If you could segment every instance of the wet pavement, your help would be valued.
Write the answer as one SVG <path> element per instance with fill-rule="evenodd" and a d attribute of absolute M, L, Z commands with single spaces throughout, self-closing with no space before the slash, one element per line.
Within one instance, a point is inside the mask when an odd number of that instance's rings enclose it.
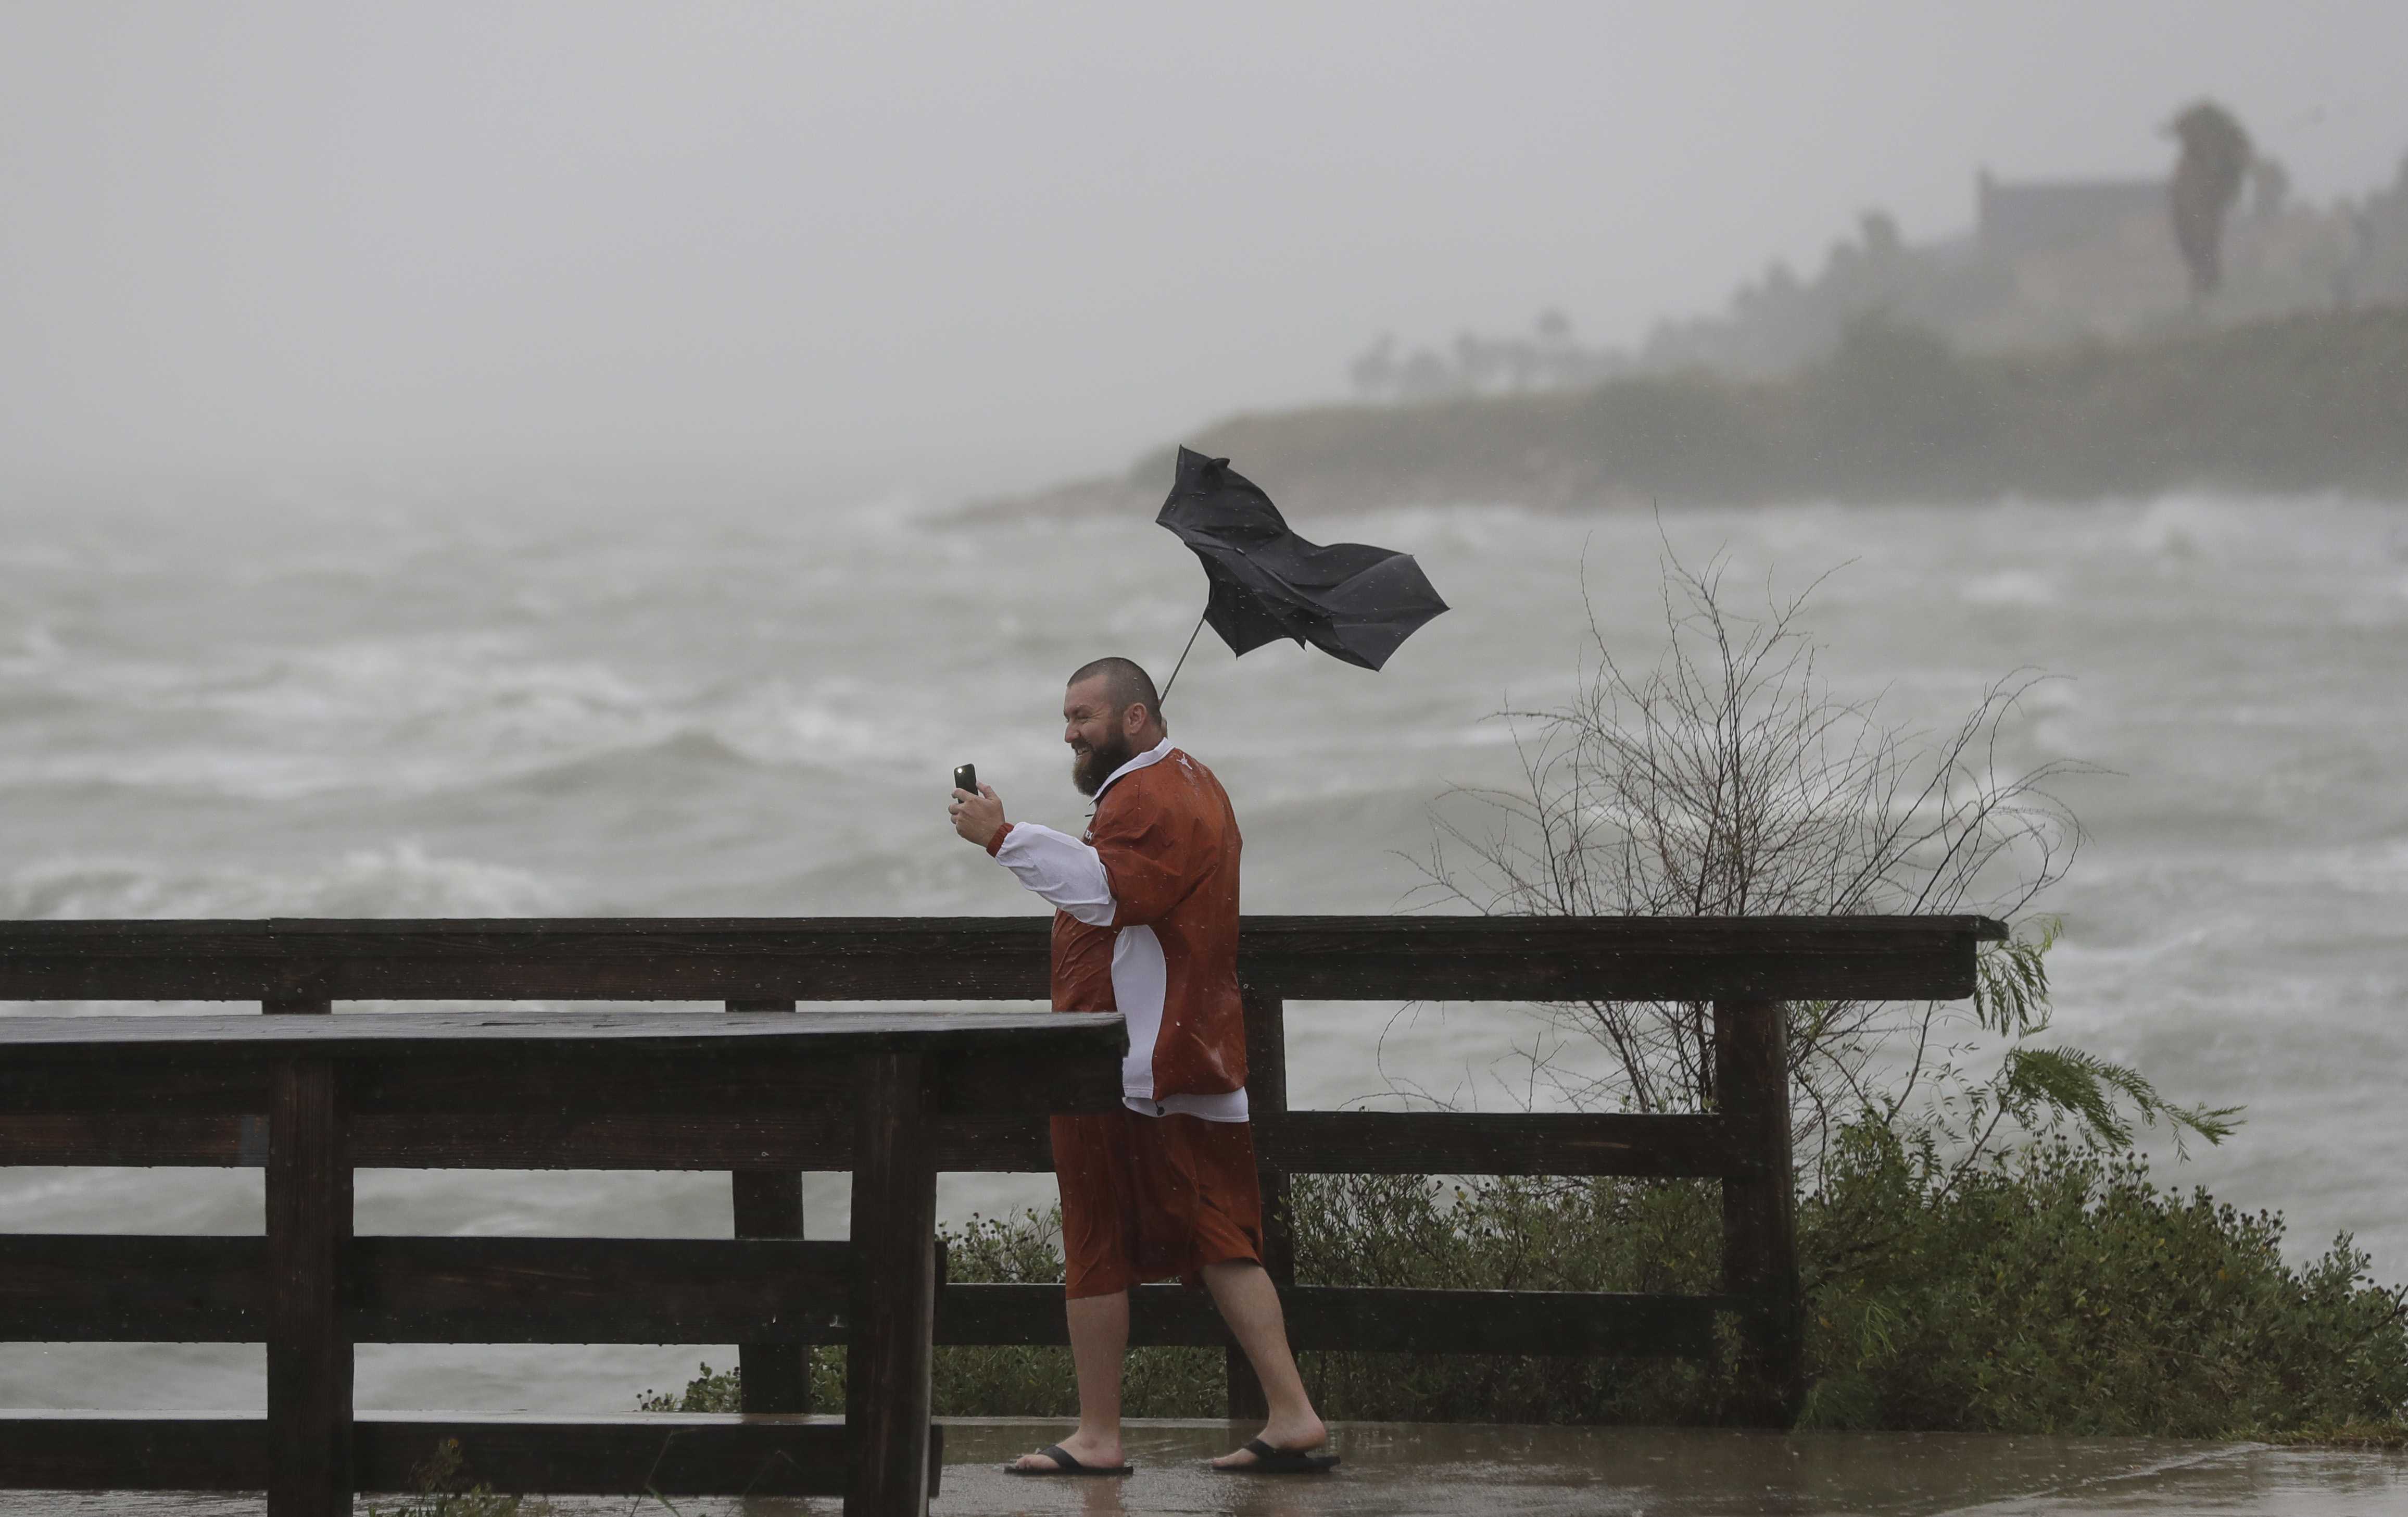
<path fill-rule="evenodd" d="M 1062 1423 L 962 1419 L 947 1422 L 947 1466 L 933 1517 L 1175 1514 L 1218 1517 L 1352 1517 L 1355 1514 L 1491 1513 L 1511 1517 L 2043 1517 L 2060 1513 L 2215 1514 L 2221 1517 L 2369 1517 L 2408 1512 L 2408 1452 L 2313 1451 L 2165 1440 L 1890 1434 L 1761 1434 L 1732 1431 L 1377 1423 L 1341 1424 L 1332 1441 L 1344 1465 L 1324 1478 L 1213 1474 L 1202 1462 L 1242 1440 L 1246 1432 L 1217 1422 L 1133 1422 L 1125 1441 L 1136 1473 L 1125 1479 L 1033 1479 L 1001 1474 L 1004 1461 L 1062 1436 Z M 157 1495 L 95 1496 L 24 1492 L 0 1495 L 0 1514 L 162 1514 L 257 1517 L 259 1499 Z M 681 1517 L 772 1517 L 837 1511 L 836 1500 L 677 1500 Z M 639 1517 L 670 1510 L 646 1497 L 560 1501 L 562 1517 Z"/>
<path fill-rule="evenodd" d="M 1258 1517 L 1384 1513 L 1609 1514 L 1612 1517 L 1738 1517 L 1742 1514 L 2030 1517 L 2057 1512 L 2262 1513 L 2289 1517 L 2408 1512 L 2408 1455 L 2311 1452 L 2177 1441 L 1882 1434 L 1770 1435 L 1729 1431 L 1362 1423 L 1339 1428 L 1332 1443 L 1346 1462 L 1328 1477 L 1250 1477 L 1206 1472 L 1200 1461 L 1242 1440 L 1242 1431 L 1219 1423 L 1136 1423 L 1125 1441 L 1136 1473 L 1125 1481 L 1036 1481 L 999 1473 L 1002 1460 L 1060 1436 L 1061 1424 L 958 1423 L 949 1428 L 944 1492 L 933 1510 L 940 1513 L 1187 1513 Z"/>

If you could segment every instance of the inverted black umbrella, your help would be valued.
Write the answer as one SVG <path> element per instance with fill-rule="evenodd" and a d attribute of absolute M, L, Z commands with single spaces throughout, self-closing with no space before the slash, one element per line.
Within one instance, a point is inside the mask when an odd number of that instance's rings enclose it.
<path fill-rule="evenodd" d="M 1377 672 L 1410 633 L 1448 609 L 1410 555 L 1360 543 L 1314 544 L 1293 532 L 1264 491 L 1230 469 L 1226 458 L 1211 458 L 1183 447 L 1179 451 L 1175 482 L 1156 519 L 1189 546 L 1203 563 L 1210 587 L 1206 609 L 1163 692 L 1166 696 L 1204 623 L 1209 622 L 1238 656 L 1282 637 L 1310 643 L 1344 661 Z"/>

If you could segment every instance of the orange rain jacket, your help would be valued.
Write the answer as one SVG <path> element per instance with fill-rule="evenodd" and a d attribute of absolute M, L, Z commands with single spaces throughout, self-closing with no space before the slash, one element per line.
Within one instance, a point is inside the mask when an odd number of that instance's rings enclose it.
<path fill-rule="evenodd" d="M 1104 784 L 1086 835 L 1077 839 L 1035 824 L 1009 823 L 988 845 L 996 859 L 1057 908 L 1053 926 L 1052 990 L 1056 1010 L 1118 1010 L 1127 1019 L 1131 1047 L 1124 1064 L 1124 1094 L 1129 1108 L 1150 1115 L 1188 1114 L 1221 1121 L 1245 1120 L 1246 1048 L 1237 968 L 1240 835 L 1228 798 L 1211 771 L 1166 741 L 1117 769 Z"/>

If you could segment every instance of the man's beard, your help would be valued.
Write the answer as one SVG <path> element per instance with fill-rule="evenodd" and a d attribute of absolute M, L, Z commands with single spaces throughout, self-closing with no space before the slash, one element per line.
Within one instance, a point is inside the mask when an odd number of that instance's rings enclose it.
<path fill-rule="evenodd" d="M 1082 795 L 1093 797 L 1115 771 L 1135 756 L 1130 741 L 1125 732 L 1113 732 L 1101 744 L 1081 752 L 1074 749 L 1072 776 L 1074 784 Z"/>

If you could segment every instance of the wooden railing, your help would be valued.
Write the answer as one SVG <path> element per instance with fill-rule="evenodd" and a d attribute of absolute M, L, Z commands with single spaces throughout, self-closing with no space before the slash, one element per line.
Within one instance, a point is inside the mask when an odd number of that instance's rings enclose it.
<path fill-rule="evenodd" d="M 0 1019 L 0 1110 L 16 1120 L 239 1121 L 265 1112 L 264 1237 L 0 1236 L 0 1331 L 23 1340 L 264 1341 L 268 1367 L 265 1419 L 0 1417 L 0 1483 L 40 1489 L 266 1489 L 271 1517 L 349 1513 L 357 1489 L 392 1488 L 447 1438 L 484 1478 L 552 1493 L 844 1495 L 848 1511 L 921 1517 L 941 1456 L 929 1405 L 936 1304 L 934 1121 L 948 1115 L 982 1120 L 1117 1107 L 1125 1030 L 1118 1015 L 1021 1010 L 708 1017 L 674 1012 L 387 1012 L 358 1015 L 12 1017 Z M 849 1241 L 354 1237 L 352 1196 L 362 1128 L 382 1120 L 442 1129 L 504 1120 L 577 1122 L 624 1110 L 702 1128 L 798 1110 L 842 1115 L 853 1180 Z M 844 1419 L 763 1415 L 639 1421 L 509 1417 L 359 1418 L 353 1411 L 352 1346 L 361 1341 L 715 1342 L 792 1343 L 837 1336 L 849 1350 Z"/>
<path fill-rule="evenodd" d="M 1779 1425 L 1792 1419 L 1804 1389 L 1783 1003 L 1806 1000 L 1949 1000 L 1972 994 L 1976 946 L 2003 930 L 1982 917 L 1733 919 L 1249 917 L 1241 934 L 1256 1145 L 1267 1197 L 1267 1251 L 1298 1349 L 1549 1354 L 1708 1354 L 1716 1313 L 1734 1314 L 1752 1421 Z M 738 1341 L 747 1413 L 806 1412 L 810 1344 L 846 1341 L 835 1246 L 802 1243 L 801 1172 L 858 1167 L 857 1102 L 838 1088 L 803 1104 L 765 1070 L 724 1062 L 705 1066 L 521 1066 L 511 1103 L 447 1101 L 439 1070 L 421 1069 L 405 1090 L 355 1091 L 344 1136 L 351 1166 L 730 1170 L 738 1239 L 613 1243 L 598 1255 L 570 1240 L 359 1239 L 345 1259 L 347 1341 Z M 337 1001 L 716 1002 L 754 1013 L 812 1001 L 1037 1000 L 1046 996 L 1048 934 L 1041 919 L 61 922 L 0 924 L 0 1001 L 255 1001 L 271 1012 L 325 1012 Z M 1697 1177 L 1719 1179 L 1724 1198 L 1723 1291 L 1711 1296 L 1340 1288 L 1295 1284 L 1286 1180 L 1309 1173 Z M 1718 1110 L 1685 1116 L 1312 1112 L 1288 1108 L 1283 1008 L 1288 999 L 1413 1001 L 1683 1000 L 1713 1004 Z M 0 1237 L 0 1336 L 22 1339 L 260 1340 L 274 1293 L 258 1238 Z M 267 1103 L 159 1070 L 120 1085 L 104 1108 L 61 1101 L 21 1070 L 0 1069 L 0 1163 L 274 1166 Z M 388 1484 L 437 1425 L 467 1429 L 480 1474 L 526 1490 L 832 1491 L 827 1473 L 759 1485 L 765 1421 L 700 1429 L 673 1461 L 633 1471 L 635 1418 L 517 1439 L 496 1424 L 403 1418 L 360 1423 L 356 1481 Z M 1026 1073 L 955 1059 L 931 1095 L 930 1162 L 943 1171 L 1042 1171 L 1051 1167 L 1041 1101 L 989 1087 Z M 119 1466 L 255 1471 L 179 1423 L 179 1454 L 64 1415 L 0 1423 L 0 1484 L 89 1483 L 50 1451 L 68 1422 L 114 1445 Z M 945 1344 L 1062 1344 L 1067 1336 L 1058 1287 L 956 1283 L 938 1292 L 934 1340 Z M 1227 1346 L 1208 1302 L 1169 1286 L 1133 1293 L 1133 1342 Z M 1230 1349 L 1230 1410 L 1259 1410 L 1259 1389 Z"/>

